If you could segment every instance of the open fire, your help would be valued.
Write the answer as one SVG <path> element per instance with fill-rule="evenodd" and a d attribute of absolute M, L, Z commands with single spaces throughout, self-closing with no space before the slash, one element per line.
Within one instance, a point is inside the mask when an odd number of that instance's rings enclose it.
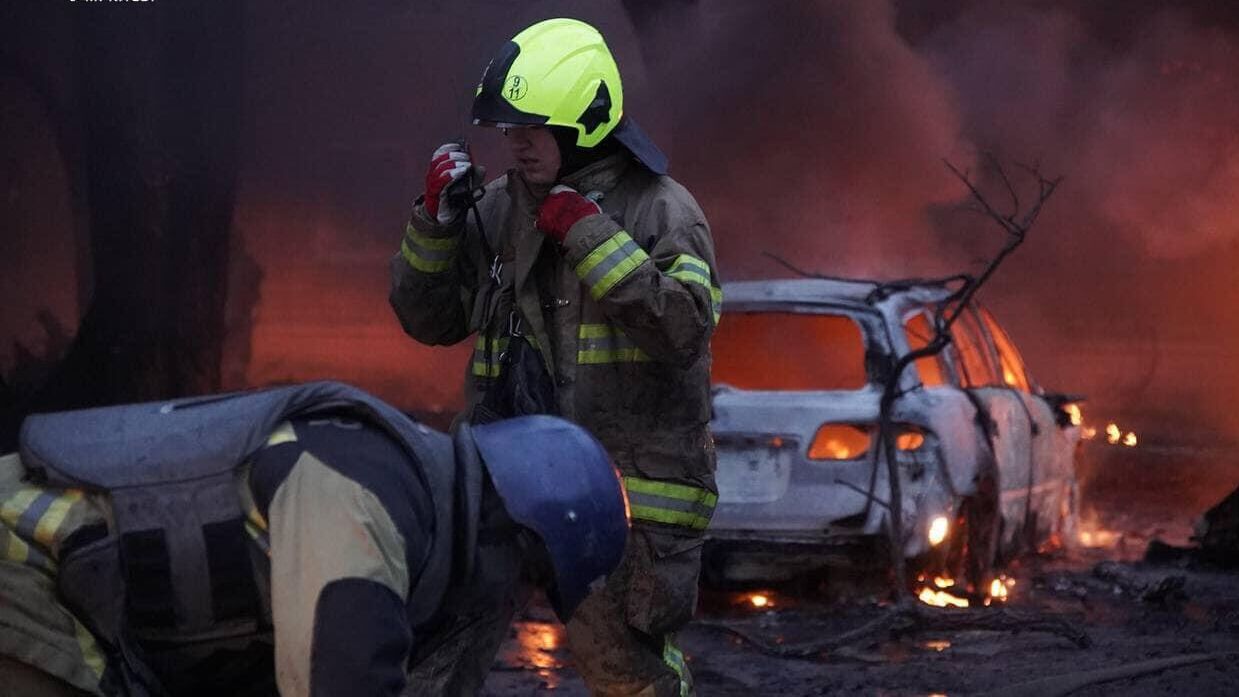
<path fill-rule="evenodd" d="M 937 576 L 927 582 L 926 576 L 918 576 L 918 582 L 924 583 L 918 594 L 918 599 L 925 604 L 938 607 L 954 607 L 965 608 L 971 606 L 971 601 L 962 590 L 958 588 L 955 580 L 949 577 Z M 994 603 L 1006 603 L 1016 583 L 1015 579 L 1001 575 L 993 580 L 982 601 L 983 605 L 988 606 Z"/>

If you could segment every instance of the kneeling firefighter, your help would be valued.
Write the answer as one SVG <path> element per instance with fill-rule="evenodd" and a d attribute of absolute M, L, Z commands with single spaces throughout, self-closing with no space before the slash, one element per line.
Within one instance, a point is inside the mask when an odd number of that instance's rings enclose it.
<path fill-rule="evenodd" d="M 390 406 L 346 384 L 323 382 L 247 393 L 32 416 L 23 425 L 19 453 L 0 457 L 0 681 L 8 695 L 325 695 L 473 694 L 479 689 L 514 613 L 534 586 L 544 587 L 559 617 L 566 622 L 587 592 L 619 564 L 627 534 L 626 502 L 614 467 L 599 444 L 582 429 L 552 416 L 532 416 L 459 429 L 450 437 L 414 422 Z"/>

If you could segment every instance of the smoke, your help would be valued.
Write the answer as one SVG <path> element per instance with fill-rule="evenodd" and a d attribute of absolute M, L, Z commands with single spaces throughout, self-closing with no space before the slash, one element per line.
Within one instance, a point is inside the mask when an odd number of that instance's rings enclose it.
<path fill-rule="evenodd" d="M 941 164 L 943 156 L 969 161 L 967 145 L 959 140 L 959 119 L 946 80 L 895 33 L 893 8 L 878 2 L 832 3 L 774 2 L 702 5 L 682 36 L 663 32 L 664 54 L 681 58 L 651 86 L 665 97 L 671 124 L 674 172 L 688 182 L 710 215 L 728 278 L 768 275 L 782 271 L 761 253 L 770 252 L 817 271 L 838 274 L 883 275 L 933 270 L 938 260 L 926 206 L 953 200 L 960 192 Z"/>
<path fill-rule="evenodd" d="M 1119 235 L 1117 242 L 1137 245 L 1151 257 L 1186 258 L 1234 239 L 1239 229 L 1231 194 L 1239 185 L 1239 142 L 1232 127 L 1239 115 L 1239 76 L 1233 70 L 1239 60 L 1235 38 L 1228 30 L 1200 24 L 1184 11 L 1165 11 L 1142 18 L 1130 39 L 1118 47 L 1100 39 L 1088 20 L 1059 7 L 1040 5 L 991 7 L 971 12 L 936 30 L 920 47 L 954 86 L 971 141 L 1022 158 L 1049 158 L 1072 178 L 1073 204 Z"/>

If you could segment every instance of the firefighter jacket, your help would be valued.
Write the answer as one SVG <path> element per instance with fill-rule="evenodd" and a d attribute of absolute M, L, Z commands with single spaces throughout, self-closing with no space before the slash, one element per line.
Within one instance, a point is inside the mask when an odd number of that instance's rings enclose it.
<path fill-rule="evenodd" d="M 0 652 L 94 694 L 159 694 L 232 693 L 273 679 L 283 695 L 400 694 L 448 595 L 454 565 L 474 547 L 482 466 L 456 460 L 450 438 L 417 424 L 363 392 L 337 383 L 315 383 L 253 393 L 30 417 L 23 428 L 21 454 L 0 458 Z"/>
<path fill-rule="evenodd" d="M 555 399 L 560 415 L 589 429 L 607 449 L 624 476 L 634 526 L 650 526 L 694 539 L 706 528 L 717 499 L 714 477 L 715 456 L 710 432 L 709 341 L 722 301 L 712 239 L 704 215 L 691 195 L 670 177 L 654 175 L 622 151 L 587 166 L 560 181 L 597 202 L 604 213 L 579 220 L 569 231 L 562 248 L 535 228 L 536 213 L 549 188 L 530 185 L 514 170 L 488 184 L 475 212 L 450 226 L 439 225 L 416 204 L 399 251 L 392 259 L 391 303 L 406 333 L 429 345 L 455 344 L 474 334 L 474 351 L 467 369 L 466 407 L 470 409 L 505 376 L 502 358 L 512 333 L 520 333 L 538 350 L 555 387 Z"/>

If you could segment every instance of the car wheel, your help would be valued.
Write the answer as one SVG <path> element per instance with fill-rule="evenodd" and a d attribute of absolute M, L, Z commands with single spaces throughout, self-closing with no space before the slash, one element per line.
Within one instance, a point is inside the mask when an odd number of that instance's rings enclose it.
<path fill-rule="evenodd" d="M 964 582 L 962 586 L 975 598 L 983 598 L 988 591 L 998 556 L 1001 517 L 998 508 L 997 482 L 991 477 L 986 477 L 978 486 L 976 494 L 963 499 L 958 508 L 954 530 L 945 554 L 945 570 L 951 577 Z"/>

